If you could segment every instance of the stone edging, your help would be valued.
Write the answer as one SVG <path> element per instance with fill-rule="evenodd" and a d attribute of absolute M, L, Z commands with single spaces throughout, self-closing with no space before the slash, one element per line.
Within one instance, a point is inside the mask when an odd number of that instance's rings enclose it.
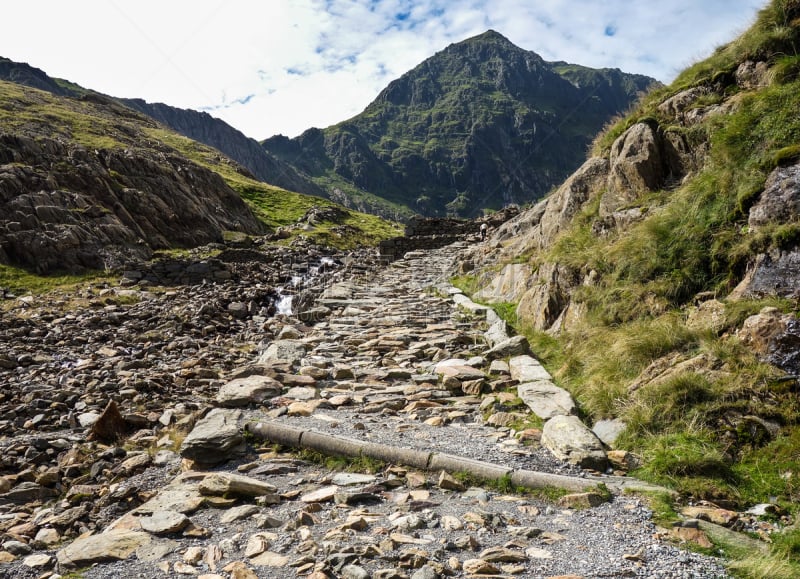
<path fill-rule="evenodd" d="M 411 449 L 364 441 L 276 423 L 261 421 L 255 424 L 245 424 L 245 431 L 262 440 L 294 448 L 305 448 L 333 456 L 366 457 L 394 464 L 400 464 L 429 471 L 464 472 L 482 480 L 499 480 L 509 476 L 513 485 L 531 489 L 552 487 L 574 492 L 584 492 L 602 483 L 613 493 L 620 494 L 626 492 L 659 492 L 674 494 L 671 490 L 626 477 L 596 476 L 576 477 L 521 469 L 517 470 L 486 462 L 444 453 Z"/>

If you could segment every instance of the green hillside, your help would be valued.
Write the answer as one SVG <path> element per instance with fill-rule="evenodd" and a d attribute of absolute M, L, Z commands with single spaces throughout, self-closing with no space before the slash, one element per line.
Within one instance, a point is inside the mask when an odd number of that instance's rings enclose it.
<path fill-rule="evenodd" d="M 570 278 L 566 291 L 551 284 L 551 308 L 562 305 L 561 327 L 536 327 L 534 316 L 517 303 L 497 305 L 531 341 L 555 379 L 578 399 L 585 422 L 617 418 L 627 426 L 616 446 L 634 453 L 642 462 L 635 475 L 678 489 L 684 501 L 701 501 L 741 509 L 760 503 L 775 503 L 779 528 L 795 520 L 800 492 L 800 415 L 797 329 L 800 291 L 796 267 L 781 264 L 794 263 L 800 247 L 800 45 L 800 1 L 775 0 L 760 12 L 756 23 L 746 33 L 681 73 L 671 85 L 651 92 L 630 113 L 607 127 L 594 141 L 592 157 L 614 161 L 627 130 L 645 126 L 663 142 L 686 145 L 679 153 L 700 162 L 682 175 L 674 175 L 653 188 L 630 191 L 627 199 L 608 210 L 608 186 L 599 184 L 568 225 L 545 248 L 510 238 L 505 244 L 516 252 L 506 262 L 527 264 L 541 283 L 552 283 L 540 276 L 556 267 L 562 279 Z M 800 532 L 795 524 L 773 538 L 770 557 L 723 548 L 743 577 L 800 577 Z M 760 311 L 764 319 L 787 320 L 785 350 L 760 351 L 747 329 Z M 783 197 L 772 206 L 770 219 L 757 219 L 768 188 L 774 191 L 778 181 Z M 474 291 L 486 287 L 497 268 L 461 282 Z M 768 287 L 750 278 L 774 265 Z"/>

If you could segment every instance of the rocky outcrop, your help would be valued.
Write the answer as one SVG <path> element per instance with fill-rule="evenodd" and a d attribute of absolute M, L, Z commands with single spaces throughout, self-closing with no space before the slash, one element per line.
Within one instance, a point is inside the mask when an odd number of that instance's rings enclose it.
<path fill-rule="evenodd" d="M 776 223 L 788 223 L 800 219 L 800 162 L 790 166 L 775 168 L 765 182 L 764 188 L 757 201 L 749 210 L 748 225 L 755 229 Z"/>
<path fill-rule="evenodd" d="M 791 375 L 800 376 L 800 319 L 790 314 L 784 314 L 775 308 L 767 307 L 758 314 L 747 318 L 737 334 L 744 344 L 750 348 L 764 360 L 776 366 Z"/>
<path fill-rule="evenodd" d="M 519 317 L 528 321 L 535 329 L 546 330 L 555 322 L 569 303 L 571 290 L 580 280 L 576 273 L 568 268 L 557 264 L 545 263 L 539 269 L 529 282 L 529 288 L 520 298 L 516 312 Z"/>
<path fill-rule="evenodd" d="M 34 139 L 17 135 L 0 134 L 0 262 L 28 268 L 40 273 L 117 267 L 130 258 L 143 259 L 158 249 L 194 247 L 222 240 L 224 231 L 231 230 L 254 234 L 263 233 L 263 227 L 239 196 L 216 174 L 177 155 L 130 148 L 123 150 L 91 150 L 45 138 Z"/>

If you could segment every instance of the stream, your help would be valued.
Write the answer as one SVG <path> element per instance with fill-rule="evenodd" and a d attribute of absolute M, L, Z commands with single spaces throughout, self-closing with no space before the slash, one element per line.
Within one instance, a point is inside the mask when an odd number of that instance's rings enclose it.
<path fill-rule="evenodd" d="M 277 292 L 277 297 L 275 303 L 275 315 L 291 316 L 295 313 L 294 308 L 294 297 L 301 291 L 314 285 L 316 280 L 322 275 L 338 264 L 334 258 L 323 256 L 323 257 L 312 260 L 305 264 L 295 264 L 291 267 L 296 273 L 292 275 L 287 284 L 276 288 Z"/>

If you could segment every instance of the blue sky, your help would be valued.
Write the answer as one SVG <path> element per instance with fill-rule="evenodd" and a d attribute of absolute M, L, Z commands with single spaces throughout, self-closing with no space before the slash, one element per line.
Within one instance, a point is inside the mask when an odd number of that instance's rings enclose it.
<path fill-rule="evenodd" d="M 652 76 L 664 82 L 747 29 L 767 0 L 200 0 L 24 0 L 3 7 L 4 30 L 0 38 L 0 56 L 35 66 L 52 75 L 113 96 L 138 98 L 208 112 L 258 140 L 277 134 L 295 136 L 309 127 L 326 127 L 359 113 L 390 82 L 446 46 L 492 29 L 548 61 L 561 60 L 593 67 L 609 67 Z"/>

